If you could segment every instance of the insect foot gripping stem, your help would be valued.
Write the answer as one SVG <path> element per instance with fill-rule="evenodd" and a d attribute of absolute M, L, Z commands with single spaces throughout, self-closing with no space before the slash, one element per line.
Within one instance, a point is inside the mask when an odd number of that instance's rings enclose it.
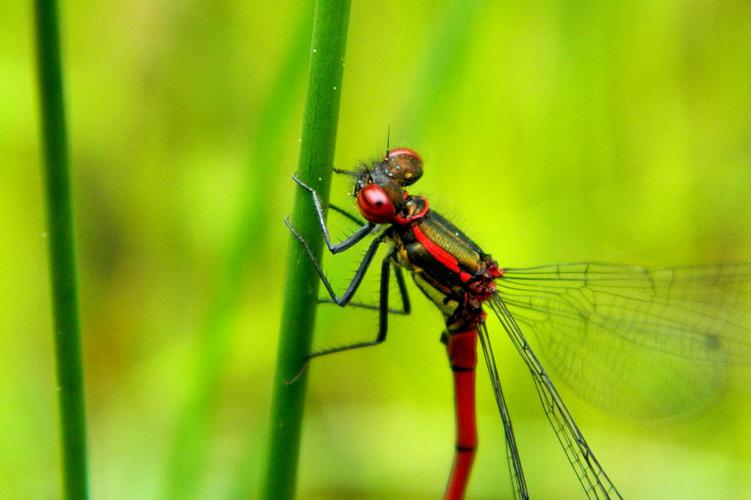
<path fill-rule="evenodd" d="M 477 362 L 477 330 L 473 328 L 467 331 L 447 334 L 446 347 L 453 375 L 454 382 L 456 427 L 457 431 L 455 456 L 447 488 L 444 496 L 445 500 L 461 500 L 464 496 L 475 455 L 478 441 L 477 436 L 475 404 L 475 369 Z"/>

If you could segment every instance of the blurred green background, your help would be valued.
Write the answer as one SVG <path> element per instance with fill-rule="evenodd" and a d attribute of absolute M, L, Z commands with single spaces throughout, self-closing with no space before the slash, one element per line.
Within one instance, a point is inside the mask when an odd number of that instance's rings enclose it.
<path fill-rule="evenodd" d="M 61 15 L 80 271 L 92 493 L 94 498 L 242 498 L 256 495 L 264 449 L 288 235 L 281 219 L 291 208 L 307 69 L 311 2 L 73 1 L 63 3 Z M 659 265 L 751 260 L 751 4 L 745 1 L 617 2 L 353 2 L 335 164 L 343 169 L 383 154 L 388 126 L 392 144 L 409 146 L 423 153 L 427 174 L 413 190 L 425 194 L 505 266 L 589 260 Z M 415 315 L 394 319 L 387 345 L 319 360 L 311 368 L 298 486 L 299 498 L 437 498 L 444 488 L 454 446 L 450 375 L 439 339 L 441 318 L 424 299 L 414 292 Z M 0 454 L 0 490 L 5 498 L 55 498 L 60 490 L 57 417 L 30 4 L 4 4 L 0 33 Z M 748 369 L 734 369 L 717 401 L 686 416 L 641 421 L 607 413 L 561 388 L 581 428 L 614 482 L 630 498 L 738 498 L 751 491 L 751 394 Z M 531 492 L 536 498 L 579 498 L 582 492 L 539 406 L 531 381 L 497 324 L 490 325 Z M 510 493 L 499 421 L 484 371 L 479 372 L 480 448 L 469 497 L 500 498 Z M 321 307 L 315 343 L 318 348 L 372 337 L 377 322 L 374 314 Z M 325 261 L 340 287 L 355 267 L 357 255 Z M 349 186 L 338 178 L 331 198 L 346 207 Z M 364 288 L 364 300 L 374 299 L 374 287 Z"/>

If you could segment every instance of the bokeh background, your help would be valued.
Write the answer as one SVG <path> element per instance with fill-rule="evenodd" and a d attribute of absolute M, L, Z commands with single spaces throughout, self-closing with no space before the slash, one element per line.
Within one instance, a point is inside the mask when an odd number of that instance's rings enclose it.
<path fill-rule="evenodd" d="M 61 15 L 77 231 L 93 498 L 254 498 L 263 460 L 289 236 L 281 221 L 291 208 L 306 81 L 312 2 L 80 1 L 63 2 Z M 335 164 L 342 169 L 383 154 L 389 126 L 392 145 L 410 146 L 424 154 L 427 172 L 417 187 L 504 265 L 519 266 L 589 260 L 659 265 L 751 260 L 751 4 L 745 1 L 505 2 L 428 1 L 353 2 Z M 414 292 L 415 315 L 394 319 L 387 345 L 319 360 L 311 368 L 298 486 L 299 498 L 438 498 L 444 486 L 454 445 L 450 375 L 439 339 L 442 319 Z M 60 489 L 54 370 L 30 4 L 10 1 L 0 21 L 0 459 L 0 490 L 5 498 L 56 498 Z M 727 383 L 712 402 L 684 416 L 636 420 L 596 408 L 563 386 L 561 391 L 604 467 L 629 498 L 738 498 L 751 491 L 751 394 L 748 369 L 729 369 Z M 532 383 L 497 325 L 490 325 L 531 492 L 538 498 L 579 498 L 582 493 L 539 406 Z M 470 498 L 505 498 L 510 492 L 500 425 L 484 371 L 479 371 L 480 447 Z M 315 344 L 318 348 L 372 337 L 377 319 L 367 311 L 320 307 Z M 325 261 L 336 284 L 345 283 L 357 255 Z M 351 204 L 345 180 L 337 179 L 331 195 L 341 206 Z M 365 287 L 362 300 L 373 299 L 374 288 Z"/>

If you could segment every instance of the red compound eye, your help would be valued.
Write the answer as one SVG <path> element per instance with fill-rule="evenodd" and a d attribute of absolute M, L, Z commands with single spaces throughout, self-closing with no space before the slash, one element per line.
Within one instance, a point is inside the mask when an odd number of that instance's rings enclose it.
<path fill-rule="evenodd" d="M 403 156 L 408 157 L 412 159 L 421 164 L 422 160 L 419 154 L 413 150 L 409 148 L 396 148 L 388 151 L 386 158 L 388 160 L 394 159 Z"/>
<path fill-rule="evenodd" d="M 391 221 L 396 214 L 396 208 L 381 186 L 374 184 L 368 184 L 359 191 L 357 198 L 359 208 L 361 213 L 368 221 L 376 223 L 382 223 Z"/>

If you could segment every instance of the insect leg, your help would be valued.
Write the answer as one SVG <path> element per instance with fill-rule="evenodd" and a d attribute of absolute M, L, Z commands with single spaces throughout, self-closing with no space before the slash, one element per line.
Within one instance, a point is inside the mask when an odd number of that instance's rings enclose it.
<path fill-rule="evenodd" d="M 297 176 L 293 175 L 293 180 L 299 185 L 311 193 L 319 224 L 327 246 L 330 251 L 335 254 L 343 251 L 351 247 L 360 241 L 373 231 L 376 226 L 374 223 L 368 222 L 364 223 L 356 232 L 341 242 L 336 244 L 332 243 L 326 223 L 322 200 L 317 192 L 310 186 L 306 184 Z M 335 210 L 349 217 L 351 215 L 337 207 Z M 285 223 L 292 229 L 289 219 L 285 219 Z M 352 217 L 352 219 L 360 223 L 356 218 Z"/>
<path fill-rule="evenodd" d="M 329 203 L 328 208 L 338 213 L 349 220 L 359 225 L 363 225 L 366 223 L 359 219 L 348 211 L 336 205 Z"/>
<path fill-rule="evenodd" d="M 366 272 L 374 257 L 379 245 L 382 243 L 387 234 L 383 232 L 371 242 L 349 285 L 341 296 L 337 296 L 331 284 L 326 277 L 320 265 L 317 261 L 308 243 L 296 229 L 291 224 L 288 219 L 285 219 L 285 223 L 295 237 L 303 246 L 310 260 L 317 272 L 324 286 L 333 300 L 337 305 L 344 306 L 348 304 L 362 281 Z"/>
<path fill-rule="evenodd" d="M 379 311 L 379 325 L 377 337 L 371 341 L 360 342 L 323 350 L 311 354 L 308 359 L 312 358 L 354 349 L 375 346 L 385 341 L 388 327 L 388 318 L 389 310 L 388 306 L 389 296 L 389 286 L 391 259 L 389 254 L 382 262 L 381 267 L 380 300 Z M 409 311 L 409 301 L 405 294 L 402 298 L 407 307 L 405 308 Z"/>
<path fill-rule="evenodd" d="M 392 261 L 394 273 L 396 279 L 401 301 L 401 309 L 391 308 L 387 309 L 389 314 L 408 315 L 411 311 L 411 305 L 405 281 L 402 270 L 399 266 Z M 346 305 L 349 307 L 353 307 L 380 311 L 381 307 L 380 303 L 378 304 L 371 304 L 356 302 L 350 302 Z M 336 304 L 333 300 L 329 298 L 319 299 L 320 303 Z"/>

